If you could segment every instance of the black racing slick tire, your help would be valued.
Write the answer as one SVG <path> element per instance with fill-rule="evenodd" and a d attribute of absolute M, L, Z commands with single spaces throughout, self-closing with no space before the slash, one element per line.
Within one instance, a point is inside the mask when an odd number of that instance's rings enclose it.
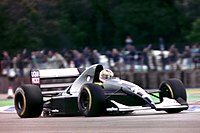
<path fill-rule="evenodd" d="M 41 115 L 43 108 L 43 99 L 40 88 L 39 87 L 35 85 L 27 84 L 28 85 L 23 85 L 17 88 L 15 92 L 15 96 L 14 101 L 16 111 L 19 117 L 24 118 L 30 118 L 39 117 Z"/>
<path fill-rule="evenodd" d="M 85 84 L 81 89 L 78 99 L 78 107 L 81 114 L 87 117 L 91 117 L 98 116 L 102 115 L 105 111 L 105 96 L 103 90 L 103 89 L 100 85 L 94 84 L 88 83 L 90 84 Z"/>
<path fill-rule="evenodd" d="M 181 80 L 177 79 L 170 79 L 165 81 L 164 81 L 160 84 L 159 91 L 160 89 L 159 97 L 160 95 L 160 99 L 161 103 L 163 101 L 163 97 L 166 97 L 177 100 L 178 101 L 182 101 L 186 103 L 187 101 L 187 99 L 186 90 Z M 177 113 L 182 111 L 182 109 L 166 109 L 165 111 L 168 113 Z"/>

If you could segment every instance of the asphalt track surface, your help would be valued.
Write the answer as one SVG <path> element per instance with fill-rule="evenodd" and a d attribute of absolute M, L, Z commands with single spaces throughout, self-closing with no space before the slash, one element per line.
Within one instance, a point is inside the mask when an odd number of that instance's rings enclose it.
<path fill-rule="evenodd" d="M 16 113 L 0 113 L 0 133 L 159 133 L 200 133 L 200 112 L 183 112 L 175 114 L 168 114 L 164 112 L 157 112 L 151 111 L 139 112 L 140 111 L 124 116 L 114 116 L 92 117 L 85 117 L 81 116 L 75 117 L 50 117 L 46 118 L 42 117 L 38 118 L 30 118 L 22 119 L 18 117 Z"/>

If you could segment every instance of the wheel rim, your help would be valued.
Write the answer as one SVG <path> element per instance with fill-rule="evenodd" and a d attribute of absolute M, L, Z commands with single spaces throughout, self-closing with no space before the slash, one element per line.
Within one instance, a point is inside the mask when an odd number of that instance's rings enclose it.
<path fill-rule="evenodd" d="M 23 97 L 19 92 L 16 96 L 16 98 L 15 103 L 16 101 L 15 105 L 17 110 L 19 110 L 20 114 L 23 112 L 24 108 L 24 98 Z"/>
<path fill-rule="evenodd" d="M 162 91 L 162 97 L 171 97 L 169 89 L 166 87 L 164 87 Z"/>
<path fill-rule="evenodd" d="M 81 95 L 80 100 L 80 105 L 83 110 L 87 110 L 88 106 L 89 108 L 89 101 L 90 103 L 89 99 L 90 101 L 89 96 L 89 95 L 86 90 L 84 90 Z"/>
<path fill-rule="evenodd" d="M 174 95 L 172 90 L 170 86 L 171 85 L 166 84 L 162 86 L 161 91 L 163 92 L 160 93 L 161 99 L 162 101 L 163 99 L 163 97 L 174 98 Z"/>

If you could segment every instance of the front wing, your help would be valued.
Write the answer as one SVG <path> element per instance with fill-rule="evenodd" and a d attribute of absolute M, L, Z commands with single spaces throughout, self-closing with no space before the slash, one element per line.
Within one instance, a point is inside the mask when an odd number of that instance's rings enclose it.
<path fill-rule="evenodd" d="M 174 99 L 172 99 L 165 97 L 161 103 L 155 104 L 154 103 L 154 107 L 146 106 L 127 106 L 119 103 L 113 100 L 110 101 L 116 106 L 115 108 L 113 107 L 105 109 L 110 112 L 114 111 L 127 112 L 142 110 L 154 109 L 158 111 L 170 109 L 178 109 L 187 110 L 189 106 L 188 105 L 186 102 L 179 100 L 181 101 L 178 101 Z"/>

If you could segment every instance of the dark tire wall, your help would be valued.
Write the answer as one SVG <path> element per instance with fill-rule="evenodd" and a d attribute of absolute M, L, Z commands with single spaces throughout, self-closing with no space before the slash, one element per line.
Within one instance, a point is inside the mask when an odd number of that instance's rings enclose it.
<path fill-rule="evenodd" d="M 162 88 L 167 88 L 171 90 L 170 92 L 173 92 L 169 98 L 173 98 L 176 99 L 180 97 L 184 100 L 187 101 L 186 91 L 184 86 L 182 82 L 178 79 L 171 79 L 167 80 L 161 83 L 160 87 L 159 87 L 161 91 L 164 89 Z M 162 97 L 162 92 L 161 94 Z"/>
<path fill-rule="evenodd" d="M 98 116 L 102 115 L 105 111 L 105 96 L 103 92 L 103 88 L 100 86 L 96 84 L 84 84 L 82 88 L 80 94 L 78 98 L 78 105 L 80 113 L 85 116 L 89 117 Z M 85 105 L 83 103 L 84 101 Z"/>
<path fill-rule="evenodd" d="M 15 104 L 15 108 L 17 112 L 18 115 L 22 118 L 28 118 L 39 117 L 41 115 L 43 107 L 43 99 L 40 88 L 39 87 L 35 85 L 27 84 L 28 85 L 23 85 L 17 88 L 15 92 L 15 98 L 14 100 Z"/>
<path fill-rule="evenodd" d="M 185 88 L 182 82 L 183 81 L 181 81 L 178 79 L 169 79 L 167 80 L 162 82 L 160 85 L 159 89 L 161 90 L 160 95 L 160 99 L 161 103 L 163 101 L 163 97 L 166 97 L 171 98 L 176 100 L 181 99 L 185 101 L 186 103 L 187 101 L 187 97 Z M 165 110 L 166 112 L 171 113 L 177 113 L 183 110 L 181 109 L 169 109 Z"/>

